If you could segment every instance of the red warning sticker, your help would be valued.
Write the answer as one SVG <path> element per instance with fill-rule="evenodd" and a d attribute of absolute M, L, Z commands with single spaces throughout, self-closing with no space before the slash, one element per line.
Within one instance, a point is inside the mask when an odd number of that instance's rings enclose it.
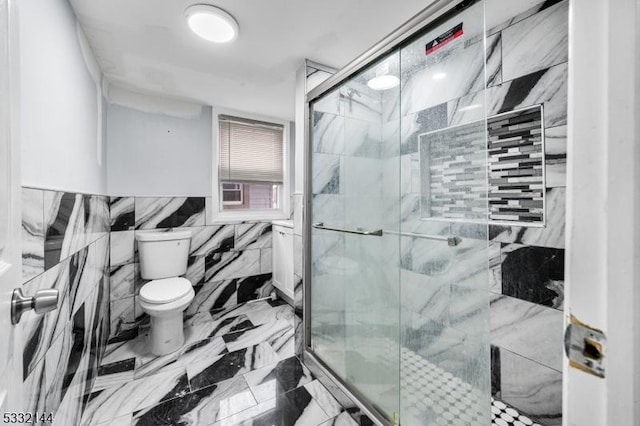
<path fill-rule="evenodd" d="M 426 54 L 428 55 L 443 47 L 452 41 L 459 37 L 463 35 L 463 23 L 460 23 L 435 39 L 426 44 Z"/>

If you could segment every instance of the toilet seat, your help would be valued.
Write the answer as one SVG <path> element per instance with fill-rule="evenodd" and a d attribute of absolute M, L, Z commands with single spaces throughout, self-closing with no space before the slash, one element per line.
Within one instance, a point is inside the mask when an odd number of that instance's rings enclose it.
<path fill-rule="evenodd" d="M 141 301 L 151 304 L 164 304 L 173 302 L 193 292 L 193 288 L 191 282 L 184 278 L 176 277 L 154 280 L 147 283 L 141 288 L 140 293 Z"/>

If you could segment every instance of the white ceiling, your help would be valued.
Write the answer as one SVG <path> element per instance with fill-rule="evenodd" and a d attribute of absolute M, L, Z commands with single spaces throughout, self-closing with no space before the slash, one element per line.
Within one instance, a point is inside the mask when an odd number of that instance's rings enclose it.
<path fill-rule="evenodd" d="M 227 45 L 218 45 L 201 40 L 187 28 L 183 10 L 198 0 L 70 0 L 103 72 L 110 82 L 128 89 L 279 118 L 294 120 L 295 73 L 305 58 L 337 68 L 345 65 L 421 10 L 430 2 L 423 0 L 405 0 L 394 2 L 383 0 L 218 0 L 208 2 L 224 9 L 233 15 L 240 24 L 240 35 L 236 41 Z"/>

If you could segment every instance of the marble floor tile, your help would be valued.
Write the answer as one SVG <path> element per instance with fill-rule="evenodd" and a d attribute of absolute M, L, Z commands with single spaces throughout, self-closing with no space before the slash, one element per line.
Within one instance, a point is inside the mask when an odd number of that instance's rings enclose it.
<path fill-rule="evenodd" d="M 313 398 L 329 417 L 333 417 L 340 416 L 344 409 L 342 406 L 331 394 L 317 379 L 303 386 Z M 351 418 L 347 413 L 347 417 Z"/>
<path fill-rule="evenodd" d="M 98 374 L 92 388 L 92 392 L 94 392 L 114 386 L 122 385 L 134 380 L 135 358 L 132 358 L 101 366 L 98 370 Z"/>
<path fill-rule="evenodd" d="M 321 424 L 320 426 L 358 426 L 358 423 L 350 416 L 348 412 L 344 411 L 342 413 L 326 422 Z"/>
<path fill-rule="evenodd" d="M 234 426 L 238 425 L 267 426 L 275 425 L 290 426 L 316 426 L 325 422 L 329 418 L 312 397 L 307 390 L 302 387 L 290 392 L 282 395 L 274 399 L 266 401 L 244 411 L 215 423 L 214 426 Z"/>
<path fill-rule="evenodd" d="M 278 356 L 268 343 L 260 343 L 260 344 L 248 347 L 232 352 L 217 356 L 209 356 L 192 360 L 186 364 L 187 372 L 192 391 L 209 386 L 249 372 L 262 367 L 273 364 L 279 361 Z"/>
<path fill-rule="evenodd" d="M 184 368 L 178 368 L 133 381 L 121 386 L 117 386 L 95 392 L 90 395 L 87 405 L 82 417 L 82 424 L 90 425 L 99 423 L 115 417 L 140 410 L 189 393 L 189 382 Z"/>
<path fill-rule="evenodd" d="M 246 382 L 243 377 L 236 377 L 229 380 L 221 382 L 135 413 L 132 424 L 141 426 L 172 425 L 207 425 L 240 412 L 257 404 Z"/>
<path fill-rule="evenodd" d="M 250 312 L 246 315 L 252 323 L 256 325 L 264 324 L 276 321 L 282 319 L 289 319 L 293 318 L 294 314 L 293 309 L 289 304 L 285 304 L 283 305 L 277 306 L 270 309 L 262 310 L 254 312 Z"/>
<path fill-rule="evenodd" d="M 295 357 L 290 357 L 276 364 L 258 369 L 244 375 L 257 401 L 262 402 L 275 398 L 298 387 L 307 385 L 313 381 L 313 377 L 310 371 Z"/>
<path fill-rule="evenodd" d="M 259 325 L 254 328 L 230 334 L 223 336 L 224 339 L 230 352 L 258 344 L 262 342 L 277 343 L 281 343 L 282 339 L 291 334 L 291 340 L 293 337 L 293 318 L 289 319 L 284 319 L 269 323 Z"/>
<path fill-rule="evenodd" d="M 247 315 L 238 315 L 240 316 L 223 318 L 218 320 L 212 321 L 212 330 L 210 334 L 211 337 L 216 336 L 222 336 L 228 334 L 250 329 L 255 327 L 255 323 L 252 321 L 250 321 Z"/>
<path fill-rule="evenodd" d="M 100 423 L 94 426 L 131 426 L 132 422 L 133 415 L 131 413 Z"/>

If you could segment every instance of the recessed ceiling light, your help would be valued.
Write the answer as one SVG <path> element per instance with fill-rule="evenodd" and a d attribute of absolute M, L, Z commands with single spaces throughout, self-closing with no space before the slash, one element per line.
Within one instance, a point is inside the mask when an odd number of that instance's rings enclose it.
<path fill-rule="evenodd" d="M 447 74 L 443 72 L 440 72 L 433 75 L 433 79 L 438 80 L 440 80 L 446 78 Z"/>
<path fill-rule="evenodd" d="M 388 74 L 384 75 L 377 76 L 368 81 L 367 84 L 371 89 L 380 91 L 383 90 L 387 90 L 398 86 L 400 82 L 398 78 L 393 75 Z"/>
<path fill-rule="evenodd" d="M 222 43 L 230 42 L 237 37 L 239 29 L 238 24 L 234 18 L 227 12 L 211 5 L 203 4 L 197 4 L 188 7 L 185 11 L 185 16 L 191 30 L 200 37 L 211 42 Z"/>

